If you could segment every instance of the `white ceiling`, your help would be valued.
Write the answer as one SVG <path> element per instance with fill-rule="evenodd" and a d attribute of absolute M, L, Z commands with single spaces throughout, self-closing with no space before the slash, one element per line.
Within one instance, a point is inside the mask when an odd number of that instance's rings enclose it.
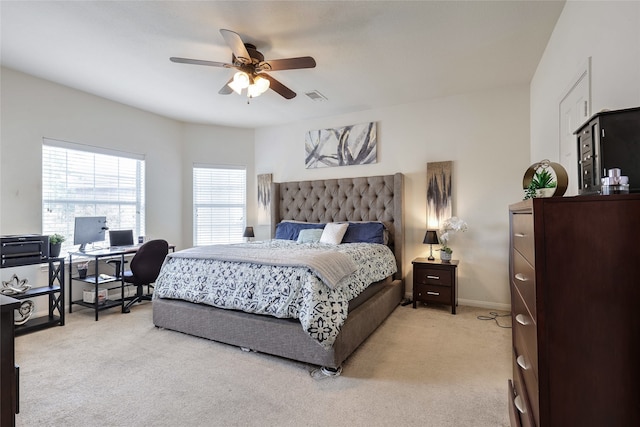
<path fill-rule="evenodd" d="M 300 120 L 413 102 L 461 93 L 529 83 L 564 4 L 559 1 L 242 1 L 13 1 L 1 0 L 0 5 L 1 33 L 0 59 L 3 66 L 181 121 L 255 128 Z M 255 44 L 267 60 L 310 55 L 317 61 L 317 68 L 271 72 L 273 76 L 299 95 L 288 101 L 271 90 L 247 104 L 247 98 L 235 94 L 219 96 L 218 91 L 234 73 L 229 69 L 171 63 L 169 57 L 174 56 L 230 63 L 231 53 L 220 33 L 221 27 L 238 32 L 244 41 Z M 329 99 L 322 102 L 312 101 L 304 93 L 317 90 Z"/>

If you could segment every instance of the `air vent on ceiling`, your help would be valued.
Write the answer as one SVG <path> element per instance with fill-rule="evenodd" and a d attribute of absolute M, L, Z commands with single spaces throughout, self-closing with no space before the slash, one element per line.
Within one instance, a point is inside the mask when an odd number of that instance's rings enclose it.
<path fill-rule="evenodd" d="M 317 90 L 313 90 L 313 91 L 304 93 L 312 100 L 315 101 L 325 101 L 328 99 L 318 91 Z"/>

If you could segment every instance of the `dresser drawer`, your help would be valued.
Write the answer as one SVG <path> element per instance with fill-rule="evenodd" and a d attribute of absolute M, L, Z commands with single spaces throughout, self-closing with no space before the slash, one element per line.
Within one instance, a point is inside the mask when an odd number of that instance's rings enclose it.
<path fill-rule="evenodd" d="M 515 400 L 517 396 L 514 388 L 513 383 L 510 379 L 508 382 L 508 403 L 510 423 L 510 427 L 521 427 L 522 425 L 520 417 L 520 413 L 516 406 Z"/>
<path fill-rule="evenodd" d="M 452 282 L 452 274 L 450 270 L 419 266 L 415 266 L 414 269 L 414 282 L 418 284 L 424 284 L 442 286 L 451 286 Z"/>
<path fill-rule="evenodd" d="M 512 255 L 513 263 L 513 276 L 511 280 L 519 291 L 522 296 L 525 303 L 534 319 L 536 321 L 536 297 L 535 276 L 535 272 L 533 268 L 518 252 L 514 251 Z"/>
<path fill-rule="evenodd" d="M 419 284 L 414 284 L 414 288 L 413 291 L 414 295 L 414 299 L 425 302 L 433 302 L 447 304 L 452 304 L 452 291 L 451 287 L 445 286 L 439 286 Z"/>
<path fill-rule="evenodd" d="M 538 365 L 537 332 L 537 326 L 526 307 L 518 291 L 514 289 L 512 300 L 512 313 L 513 317 L 512 321 L 513 329 L 513 344 L 519 354 L 525 354 L 531 365 L 537 379 Z"/>
<path fill-rule="evenodd" d="M 512 234 L 513 246 L 528 260 L 531 265 L 535 265 L 534 250 L 533 223 L 533 215 L 530 213 L 512 213 Z"/>
<path fill-rule="evenodd" d="M 516 409 L 518 417 L 515 421 L 519 421 L 521 426 L 525 427 L 535 427 L 536 425 L 534 421 L 533 415 L 529 405 L 529 401 L 522 377 L 514 358 L 513 365 L 513 393 L 512 397 L 513 401 L 513 405 Z"/>

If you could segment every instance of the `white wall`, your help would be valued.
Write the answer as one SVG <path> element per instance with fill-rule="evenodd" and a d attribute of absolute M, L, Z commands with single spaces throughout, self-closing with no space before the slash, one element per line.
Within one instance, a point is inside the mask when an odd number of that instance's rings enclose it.
<path fill-rule="evenodd" d="M 215 164 L 241 164 L 247 167 L 249 212 L 255 212 L 255 174 L 253 170 L 253 130 L 185 124 L 8 69 L 1 68 L 0 131 L 0 234 L 40 233 L 42 228 L 41 159 L 43 137 L 136 153 L 145 155 L 146 163 L 146 234 L 152 238 L 165 238 L 180 249 L 192 245 L 191 188 L 191 167 L 194 161 Z M 0 272 L 3 281 L 15 273 L 22 278 L 27 277 L 31 283 L 42 283 L 42 274 L 33 267 L 21 267 L 17 269 L 4 269 Z M 80 298 L 82 289 L 78 288 L 79 295 L 74 287 L 74 299 Z"/>
<path fill-rule="evenodd" d="M 523 199 L 522 177 L 529 164 L 528 88 L 524 86 L 424 101 L 420 103 L 366 111 L 256 130 L 255 164 L 256 174 L 273 173 L 274 182 L 401 173 L 405 175 L 405 264 L 407 292 L 411 292 L 412 275 L 411 260 L 428 255 L 428 247 L 422 244 L 426 228 L 426 162 L 454 161 L 453 182 L 453 212 L 469 223 L 469 231 L 455 235 L 451 241 L 455 259 L 459 259 L 459 295 L 461 303 L 506 309 L 509 305 L 508 270 L 508 205 Z M 378 121 L 378 163 L 371 165 L 310 169 L 304 167 L 304 135 L 309 130 L 343 126 L 370 121 Z M 256 238 L 269 238 L 269 227 L 259 227 Z"/>
<path fill-rule="evenodd" d="M 246 129 L 189 124 L 185 124 L 183 136 L 184 142 L 182 153 L 183 196 L 182 200 L 183 224 L 182 230 L 184 246 L 189 247 L 193 245 L 193 163 L 201 163 L 219 166 L 242 166 L 246 168 L 247 174 L 247 225 L 255 224 L 257 213 L 256 175 L 254 171 L 254 129 Z"/>
<path fill-rule="evenodd" d="M 40 233 L 42 225 L 42 192 L 41 183 L 42 141 L 44 137 L 135 153 L 144 154 L 146 161 L 146 229 L 149 236 L 163 237 L 182 246 L 182 233 L 179 225 L 182 221 L 181 205 L 175 201 L 181 199 L 181 124 L 165 118 L 17 72 L 3 68 L 1 83 L 1 176 L 0 234 Z"/>
<path fill-rule="evenodd" d="M 636 1 L 568 1 L 559 19 L 531 83 L 531 163 L 547 158 L 559 162 L 559 104 L 582 65 L 591 57 L 591 70 L 592 114 L 604 109 L 620 109 L 640 106 L 640 2 Z"/>

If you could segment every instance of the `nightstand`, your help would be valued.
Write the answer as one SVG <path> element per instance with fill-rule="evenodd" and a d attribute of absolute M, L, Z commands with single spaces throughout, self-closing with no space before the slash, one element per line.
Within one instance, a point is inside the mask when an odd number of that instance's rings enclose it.
<path fill-rule="evenodd" d="M 413 266 L 413 306 L 414 310 L 418 301 L 426 303 L 434 303 L 451 305 L 451 313 L 456 315 L 457 297 L 457 270 L 458 260 L 452 260 L 449 262 L 443 262 L 439 260 L 430 261 L 426 258 L 417 258 L 412 261 Z"/>

